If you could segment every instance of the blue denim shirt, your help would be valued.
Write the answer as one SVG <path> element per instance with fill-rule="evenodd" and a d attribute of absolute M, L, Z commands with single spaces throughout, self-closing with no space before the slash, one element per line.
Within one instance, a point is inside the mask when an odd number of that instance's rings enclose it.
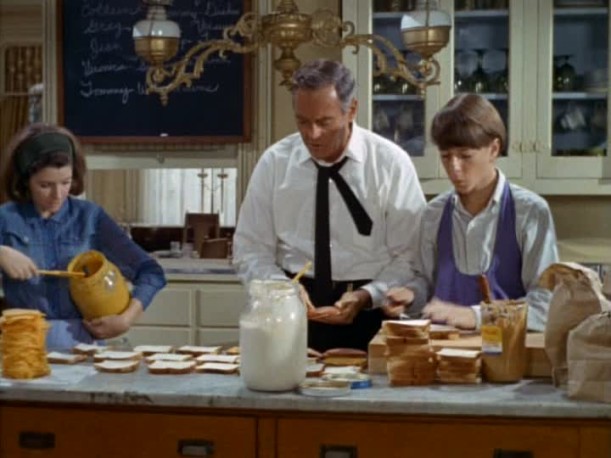
<path fill-rule="evenodd" d="M 42 218 L 32 203 L 19 204 L 11 202 L 0 206 L 0 244 L 14 248 L 31 258 L 40 269 L 65 270 L 74 256 L 89 250 L 98 250 L 120 269 L 125 278 L 133 284 L 132 297 L 139 299 L 145 308 L 150 304 L 154 296 L 166 283 L 164 272 L 159 264 L 128 237 L 101 207 L 89 201 L 69 197 L 59 211 L 48 219 Z M 47 338 L 47 347 L 52 348 L 70 348 L 75 342 L 92 342 L 93 338 L 82 324 L 82 317 L 70 296 L 67 279 L 43 276 L 38 276 L 26 281 L 14 280 L 3 274 L 2 280 L 5 299 L 9 307 L 37 309 L 44 313 L 52 325 Z"/>

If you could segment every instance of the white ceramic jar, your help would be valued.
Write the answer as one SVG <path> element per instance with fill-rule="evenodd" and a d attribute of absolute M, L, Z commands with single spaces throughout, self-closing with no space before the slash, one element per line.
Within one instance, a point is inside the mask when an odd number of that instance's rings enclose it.
<path fill-rule="evenodd" d="M 262 391 L 285 391 L 294 389 L 305 379 L 307 366 L 307 321 L 305 307 L 299 297 L 297 287 L 289 281 L 253 280 L 249 286 L 250 301 L 240 320 L 240 372 L 245 385 L 250 389 Z"/>

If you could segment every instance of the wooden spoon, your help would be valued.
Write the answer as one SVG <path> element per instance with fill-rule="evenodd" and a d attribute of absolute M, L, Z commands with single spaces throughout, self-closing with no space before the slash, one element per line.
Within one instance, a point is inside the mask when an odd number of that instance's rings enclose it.
<path fill-rule="evenodd" d="M 72 278 L 84 278 L 86 274 L 83 272 L 71 271 L 49 270 L 38 270 L 38 274 L 41 275 L 61 277 Z"/>
<path fill-rule="evenodd" d="M 488 303 L 488 304 L 492 303 L 492 293 L 490 288 L 489 283 L 485 274 L 481 274 L 479 277 L 479 283 L 480 289 L 484 303 Z"/>

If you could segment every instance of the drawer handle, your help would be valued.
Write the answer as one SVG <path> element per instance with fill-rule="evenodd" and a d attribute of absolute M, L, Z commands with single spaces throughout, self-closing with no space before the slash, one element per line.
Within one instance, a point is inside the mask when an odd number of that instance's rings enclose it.
<path fill-rule="evenodd" d="M 498 449 L 494 450 L 493 458 L 534 458 L 534 454 L 530 451 L 520 451 L 512 450 Z"/>
<path fill-rule="evenodd" d="M 320 450 L 320 458 L 358 458 L 357 447 L 355 446 L 328 445 L 327 445 L 321 445 Z"/>
<path fill-rule="evenodd" d="M 198 440 L 187 439 L 183 440 L 178 440 L 178 452 L 180 456 L 208 457 L 214 455 L 214 444 L 212 441 L 202 440 Z"/>
<path fill-rule="evenodd" d="M 27 431 L 23 431 L 19 433 L 19 447 L 23 449 L 34 450 L 42 450 L 53 449 L 55 446 L 55 433 L 37 432 Z"/>

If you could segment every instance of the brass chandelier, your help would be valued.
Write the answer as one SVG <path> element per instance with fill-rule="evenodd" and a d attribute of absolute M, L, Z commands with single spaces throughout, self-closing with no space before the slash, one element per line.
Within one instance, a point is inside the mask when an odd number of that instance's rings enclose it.
<path fill-rule="evenodd" d="M 132 30 L 136 53 L 150 64 L 146 76 L 147 93 L 158 93 L 164 106 L 168 101 L 168 94 L 182 85 L 189 86 L 204 73 L 204 67 L 208 59 L 215 54 L 225 58 L 228 52 L 240 54 L 253 53 L 268 44 L 280 49 L 280 55 L 274 62 L 274 68 L 282 74 L 282 85 L 289 86 L 293 72 L 302 64 L 294 52 L 300 45 L 311 42 L 321 47 L 336 48 L 353 47 L 356 54 L 361 46 L 369 48 L 374 56 L 373 76 L 384 75 L 405 80 L 424 94 L 426 86 L 439 83 L 440 66 L 433 56 L 448 43 L 451 26 L 451 21 L 448 14 L 436 8 L 436 0 L 418 0 L 416 9 L 404 15 L 401 22 L 401 34 L 406 49 L 418 55 L 420 59 L 417 63 L 408 62 L 400 51 L 387 38 L 374 34 L 355 34 L 355 24 L 349 21 L 343 21 L 329 10 L 318 10 L 311 14 L 301 13 L 293 0 L 279 0 L 277 9 L 270 13 L 259 17 L 251 11 L 242 15 L 236 24 L 224 29 L 222 38 L 197 42 L 179 61 L 165 64 L 174 57 L 179 49 L 180 31 L 178 24 L 167 19 L 166 7 L 171 6 L 173 0 L 141 0 L 148 6 L 146 19 L 137 22 Z"/>

